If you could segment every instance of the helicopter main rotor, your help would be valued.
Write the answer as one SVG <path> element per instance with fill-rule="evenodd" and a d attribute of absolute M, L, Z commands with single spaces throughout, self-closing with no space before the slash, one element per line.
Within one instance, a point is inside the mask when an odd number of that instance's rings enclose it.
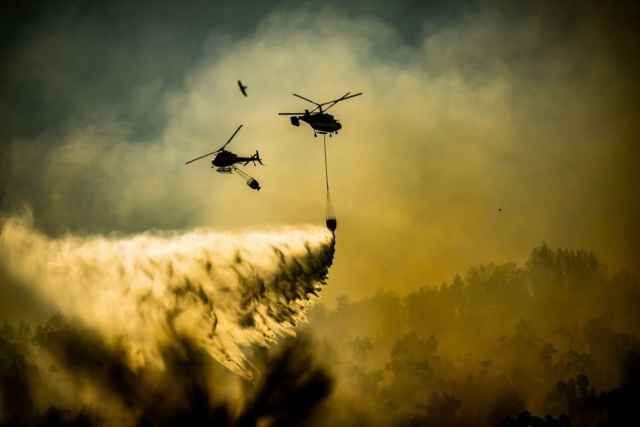
<path fill-rule="evenodd" d="M 243 126 L 241 123 L 231 136 L 225 143 L 225 144 L 218 149 L 212 152 L 203 155 L 188 161 L 185 164 L 187 165 L 191 163 L 209 156 L 217 153 L 223 151 L 226 147 L 232 140 L 239 131 Z"/>
<path fill-rule="evenodd" d="M 321 114 L 331 108 L 340 102 L 363 94 L 362 92 L 354 94 L 350 94 L 348 91 L 346 94 L 339 98 L 329 101 L 322 103 L 318 103 L 310 99 L 298 94 L 294 93 L 292 95 L 311 103 L 317 106 L 314 109 L 308 112 L 302 113 L 277 113 L 280 115 L 298 115 L 311 114 L 317 111 Z"/>

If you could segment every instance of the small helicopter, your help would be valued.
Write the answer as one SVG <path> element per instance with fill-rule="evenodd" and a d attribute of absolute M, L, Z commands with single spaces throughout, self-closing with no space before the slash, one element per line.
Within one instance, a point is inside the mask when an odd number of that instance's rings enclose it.
<path fill-rule="evenodd" d="M 223 146 L 216 150 L 193 159 L 186 162 L 186 165 L 209 156 L 216 154 L 212 162 L 212 168 L 216 168 L 216 171 L 220 173 L 227 173 L 229 174 L 235 172 L 246 180 L 247 185 L 254 190 L 260 190 L 260 185 L 258 181 L 239 168 L 236 164 L 240 163 L 246 166 L 251 162 L 255 166 L 256 162 L 263 166 L 258 150 L 254 155 L 247 157 L 239 156 L 229 151 L 225 150 L 225 148 L 232 140 L 242 127 L 241 124 Z"/>
<path fill-rule="evenodd" d="M 281 115 L 291 116 L 290 121 L 293 126 L 300 126 L 300 121 L 303 121 L 310 125 L 314 131 L 314 138 L 318 133 L 323 134 L 329 134 L 330 138 L 334 134 L 338 133 L 342 126 L 332 115 L 326 113 L 327 110 L 331 108 L 339 102 L 361 95 L 363 93 L 351 94 L 348 92 L 340 98 L 334 100 L 322 103 L 318 103 L 312 100 L 297 94 L 292 95 L 316 105 L 312 111 L 306 110 L 302 113 L 277 113 Z"/>

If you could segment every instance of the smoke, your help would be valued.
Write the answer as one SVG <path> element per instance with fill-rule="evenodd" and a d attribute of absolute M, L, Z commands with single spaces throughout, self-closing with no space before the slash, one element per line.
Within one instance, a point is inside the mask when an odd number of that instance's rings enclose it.
<path fill-rule="evenodd" d="M 598 2 L 510 7 L 502 2 L 490 2 L 453 20 L 432 22 L 445 5 L 379 2 L 380 14 L 344 13 L 354 6 L 315 8 L 301 4 L 277 7 L 240 31 L 242 18 L 219 25 L 219 5 L 172 6 L 197 12 L 197 20 L 172 12 L 165 20 L 186 31 L 199 28 L 200 36 L 189 37 L 154 18 L 157 7 L 139 7 L 142 12 L 126 17 L 102 13 L 70 20 L 48 19 L 9 57 L 13 78 L 7 80 L 17 97 L 6 109 L 20 108 L 20 122 L 28 122 L 35 130 L 8 137 L 3 161 L 7 211 L 27 203 L 34 208 L 38 228 L 55 235 L 73 229 L 74 233 L 137 232 L 150 228 L 173 229 L 213 224 L 226 227 L 305 223 L 324 210 L 322 154 L 308 127 L 295 128 L 275 113 L 305 108 L 305 102 L 291 96 L 292 91 L 321 102 L 354 90 L 365 94 L 330 110 L 343 125 L 339 138 L 331 138 L 329 150 L 332 199 L 339 214 L 344 255 L 331 272 L 338 286 L 327 289 L 326 298 L 338 297 L 333 289 L 347 289 L 352 298 L 390 287 L 408 292 L 421 283 L 445 280 L 476 263 L 526 260 L 528 250 L 543 240 L 560 247 L 585 247 L 595 250 L 613 267 L 640 265 L 638 241 L 626 237 L 637 232 L 639 208 L 636 188 L 639 128 L 636 120 L 638 36 L 632 30 L 639 14 L 631 1 L 615 7 Z M 248 170 L 264 187 L 257 195 L 236 179 L 213 175 L 205 163 L 184 168 L 184 161 L 219 147 L 240 123 L 246 124 L 230 148 L 243 156 L 259 148 L 267 166 Z M 236 1 L 228 12 L 248 18 L 265 5 L 244 7 Z M 249 86 L 249 98 L 244 98 L 236 87 L 239 78 Z M 33 104 L 45 110 L 47 121 L 39 121 Z M 401 269 L 403 285 L 390 285 Z M 218 19 L 202 18 L 205 8 Z M 27 88 L 33 101 L 22 104 Z M 118 38 L 104 37 L 118 27 Z"/>
<path fill-rule="evenodd" d="M 153 368 L 162 369 L 165 363 L 162 350 L 177 342 L 187 342 L 204 351 L 232 372 L 247 378 L 253 374 L 245 353 L 251 346 L 272 344 L 280 335 L 293 334 L 295 325 L 305 319 L 304 312 L 324 283 L 333 258 L 334 242 L 327 230 L 312 227 L 259 232 L 225 233 L 202 229 L 179 233 L 146 233 L 125 237 L 109 236 L 80 237 L 71 235 L 55 239 L 47 237 L 31 227 L 25 218 L 12 217 L 4 223 L 0 240 L 0 265 L 10 279 L 28 288 L 43 302 L 98 334 L 110 348 L 121 348 L 126 365 L 134 369 Z"/>
<path fill-rule="evenodd" d="M 241 383 L 241 379 L 217 368 L 208 355 L 187 342 L 164 350 L 166 366 L 162 371 L 146 369 L 135 370 L 126 364 L 120 349 L 109 348 L 97 334 L 58 315 L 33 329 L 3 325 L 0 332 L 0 426 L 78 426 L 103 425 L 172 426 L 179 425 L 202 426 L 220 425 L 231 426 L 294 426 L 311 417 L 331 391 L 333 382 L 326 369 L 312 357 L 310 342 L 304 335 L 283 341 L 279 349 L 268 349 L 256 355 L 263 372 L 257 381 Z M 242 387 L 235 396 L 228 394 L 229 384 Z"/>
<path fill-rule="evenodd" d="M 625 425 L 621 420 L 635 418 L 640 362 L 640 320 L 637 307 L 640 302 L 640 276 L 627 271 L 616 272 L 602 262 L 592 251 L 555 249 L 542 245 L 532 250 L 527 262 L 479 265 L 438 286 L 427 285 L 404 296 L 386 293 L 363 299 L 340 298 L 336 309 L 317 304 L 310 314 L 310 327 L 317 339 L 330 348 L 332 373 L 337 377 L 336 388 L 318 425 L 427 426 L 567 425 L 588 427 Z"/>

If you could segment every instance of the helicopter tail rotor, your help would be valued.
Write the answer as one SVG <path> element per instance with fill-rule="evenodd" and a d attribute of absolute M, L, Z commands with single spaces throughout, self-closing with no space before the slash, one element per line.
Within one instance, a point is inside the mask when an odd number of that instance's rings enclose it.
<path fill-rule="evenodd" d="M 242 164 L 245 166 L 251 163 L 255 166 L 257 161 L 260 165 L 264 165 L 261 160 L 259 152 L 256 150 L 255 154 L 248 158 L 245 158 Z"/>
<path fill-rule="evenodd" d="M 255 167 L 255 162 L 257 162 L 261 165 L 264 165 L 260 157 L 259 151 L 257 149 L 255 153 L 252 157 L 252 160 Z"/>

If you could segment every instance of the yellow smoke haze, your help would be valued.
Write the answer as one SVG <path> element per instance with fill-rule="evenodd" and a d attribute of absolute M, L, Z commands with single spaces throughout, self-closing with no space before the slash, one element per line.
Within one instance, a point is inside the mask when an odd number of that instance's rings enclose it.
<path fill-rule="evenodd" d="M 472 15 L 409 46 L 391 26 L 371 18 L 346 19 L 327 9 L 320 13 L 274 13 L 263 21 L 254 34 L 235 40 L 213 35 L 203 47 L 201 59 L 188 75 L 183 89 L 163 94 L 168 121 L 158 124 L 159 136 L 149 141 L 135 141 L 126 123 L 100 117 L 94 126 L 78 127 L 62 137 L 42 136 L 40 143 L 52 138 L 61 144 L 50 153 L 40 179 L 44 210 L 36 212 L 36 220 L 53 230 L 145 230 L 150 224 L 162 228 L 210 225 L 226 228 L 272 224 L 301 224 L 324 219 L 322 146 L 308 126 L 292 127 L 287 118 L 275 115 L 280 111 L 299 111 L 311 106 L 289 94 L 296 92 L 321 102 L 348 92 L 362 91 L 365 95 L 340 104 L 330 111 L 344 124 L 339 136 L 328 139 L 329 173 L 342 243 L 328 295 L 329 302 L 342 292 L 359 297 L 383 289 L 407 292 L 423 284 L 442 281 L 478 262 L 524 260 L 529 250 L 544 241 L 555 247 L 589 247 L 615 267 L 636 265 L 639 246 L 625 236 L 637 228 L 637 199 L 632 184 L 638 177 L 631 160 L 637 157 L 637 127 L 631 123 L 632 109 L 627 98 L 628 74 L 621 75 L 614 62 L 616 53 L 602 47 L 598 30 L 587 28 L 554 45 L 543 23 L 534 18 L 513 24 L 489 13 Z M 246 124 L 228 148 L 243 156 L 259 150 L 267 166 L 245 169 L 262 183 L 261 192 L 251 192 L 239 178 L 215 174 L 206 159 L 185 167 L 185 161 L 219 147 L 240 123 Z M 41 156 L 37 144 L 22 140 L 13 146 L 16 175 L 32 171 L 31 161 Z M 240 77 L 249 87 L 249 98 L 240 96 L 235 82 Z M 139 96 L 157 91 L 158 81 L 139 88 Z M 537 52 L 535 59 L 518 55 L 522 50 Z M 588 54 L 583 45 L 594 47 Z"/>

